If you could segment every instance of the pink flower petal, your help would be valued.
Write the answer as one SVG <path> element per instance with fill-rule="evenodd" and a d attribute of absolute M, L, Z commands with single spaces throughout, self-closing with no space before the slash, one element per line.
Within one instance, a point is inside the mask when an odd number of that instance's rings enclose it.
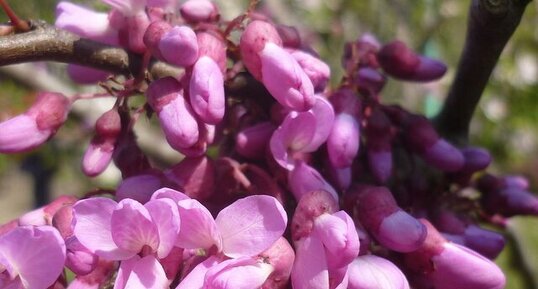
<path fill-rule="evenodd" d="M 167 198 L 172 200 L 176 203 L 182 200 L 189 199 L 190 199 L 188 196 L 183 193 L 170 188 L 162 188 L 160 189 L 155 191 L 151 197 L 151 200 L 154 200 L 163 198 Z"/>
<path fill-rule="evenodd" d="M 220 251 L 222 247 L 221 237 L 218 231 L 217 226 L 210 212 L 201 204 L 196 200 L 192 199 L 189 199 L 178 202 L 179 213 L 181 220 L 181 224 L 180 233 L 178 237 L 176 245 L 179 247 L 187 249 L 197 249 L 199 248 L 208 249 L 215 245 L 218 249 Z"/>
<path fill-rule="evenodd" d="M 178 208 L 175 202 L 170 199 L 163 198 L 161 199 L 153 200 L 144 205 L 151 216 L 151 218 L 157 229 L 159 237 L 159 245 L 157 251 L 157 257 L 161 259 L 166 257 L 170 252 L 174 246 L 180 229 L 180 220 Z"/>
<path fill-rule="evenodd" d="M 222 120 L 225 110 L 224 82 L 222 73 L 217 63 L 211 58 L 207 56 L 203 56 L 198 59 L 194 65 L 189 86 L 189 95 L 192 108 L 201 119 L 203 121 L 209 124 L 217 124 Z"/>
<path fill-rule="evenodd" d="M 210 268 L 218 264 L 219 260 L 217 256 L 211 256 L 196 266 L 178 285 L 175 289 L 201 289 L 204 285 L 205 278 L 206 274 Z"/>
<path fill-rule="evenodd" d="M 243 257 L 236 259 L 228 259 L 210 268 L 206 274 L 204 285 L 207 288 L 232 289 L 245 289 L 260 288 L 264 283 L 273 270 L 273 267 L 269 264 L 258 261 L 250 257 Z"/>
<path fill-rule="evenodd" d="M 112 237 L 111 228 L 111 221 L 112 213 L 117 205 L 113 200 L 106 198 L 98 197 L 79 201 L 73 206 L 74 222 L 74 234 L 83 246 L 87 248 L 93 253 L 103 258 L 110 260 L 121 260 L 132 257 L 133 253 L 123 249 L 118 248 Z"/>
<path fill-rule="evenodd" d="M 351 166 L 352 163 L 358 152 L 360 143 L 359 128 L 359 124 L 354 117 L 346 113 L 342 113 L 337 116 L 327 141 L 327 148 L 329 157 L 331 162 L 335 167 L 342 168 Z"/>
<path fill-rule="evenodd" d="M 294 168 L 293 153 L 296 152 L 302 151 L 310 144 L 316 133 L 316 117 L 311 113 L 300 113 L 292 112 L 285 118 L 283 122 L 273 134 L 270 140 L 270 149 L 276 161 L 283 167 L 289 170 Z"/>
<path fill-rule="evenodd" d="M 124 199 L 118 203 L 117 208 L 112 212 L 111 219 L 111 226 L 112 238 L 119 248 L 130 251 L 134 254 L 138 254 L 145 246 L 149 246 L 153 251 L 156 251 L 159 245 L 159 236 L 156 225 L 152 221 L 150 214 L 144 206 L 138 202 L 130 199 Z"/>
<path fill-rule="evenodd" d="M 116 289 L 122 289 L 120 288 L 131 289 L 143 288 L 150 289 L 161 289 L 168 288 L 169 282 L 162 266 L 154 256 L 148 254 L 148 256 L 141 258 L 137 256 L 127 261 L 123 261 L 118 274 L 118 279 L 125 280 L 124 286 L 121 281 L 113 287 Z"/>
<path fill-rule="evenodd" d="M 409 284 L 405 276 L 398 267 L 389 261 L 380 257 L 373 255 L 365 255 L 357 258 L 349 265 L 348 272 L 350 277 L 349 280 L 349 289 L 410 289 Z"/>
<path fill-rule="evenodd" d="M 233 258 L 244 256 L 253 256 L 262 252 L 271 246 L 283 233 L 286 227 L 287 221 L 287 216 L 281 204 L 273 197 L 261 195 L 254 195 L 238 200 L 221 211 L 216 218 L 216 224 L 222 236 L 224 254 Z"/>
<path fill-rule="evenodd" d="M 322 242 L 314 237 L 306 237 L 296 242 L 296 256 L 294 265 L 291 273 L 292 285 L 293 289 L 329 289 L 329 275 L 327 267 L 327 262 Z"/>
<path fill-rule="evenodd" d="M 66 256 L 66 248 L 63 240 L 59 233 L 55 228 L 48 226 L 35 227 L 29 226 L 18 227 L 0 237 L 0 256 L 3 256 L 4 262 L 8 261 L 13 271 L 10 275 L 17 273 L 24 288 L 46 288 L 54 283 L 61 273 L 62 273 Z"/>
<path fill-rule="evenodd" d="M 316 121 L 315 126 L 315 132 L 310 142 L 302 151 L 308 152 L 312 152 L 316 150 L 326 141 L 330 134 L 335 120 L 335 115 L 333 107 L 328 100 L 323 97 L 319 95 L 315 95 L 316 101 L 314 105 L 308 113 L 312 113 L 315 117 Z"/>

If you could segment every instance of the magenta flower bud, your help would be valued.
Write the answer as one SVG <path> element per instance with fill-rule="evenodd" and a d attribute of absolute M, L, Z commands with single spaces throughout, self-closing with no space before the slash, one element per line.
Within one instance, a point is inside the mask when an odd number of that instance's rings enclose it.
<path fill-rule="evenodd" d="M 193 68 L 189 86 L 189 91 L 190 103 L 193 109 L 201 120 L 209 124 L 216 124 L 220 122 L 224 116 L 225 110 L 224 82 L 222 74 L 216 62 L 211 58 L 207 56 L 201 56 L 196 62 Z"/>
<path fill-rule="evenodd" d="M 325 213 L 330 214 L 335 213 L 338 209 L 338 202 L 328 191 L 319 190 L 317 191 L 312 191 L 305 194 L 299 201 L 293 216 L 291 227 L 292 239 L 296 241 L 309 235 L 313 229 L 315 219 L 319 216 Z"/>
<path fill-rule="evenodd" d="M 147 49 L 144 43 L 144 35 L 148 26 L 150 25 L 150 21 L 147 15 L 143 10 L 137 13 L 126 18 L 126 25 L 120 32 L 120 43 L 127 48 L 132 51 L 139 54 L 143 54 Z"/>
<path fill-rule="evenodd" d="M 215 32 L 209 31 L 203 31 L 196 34 L 199 50 L 198 57 L 207 56 L 214 60 L 217 64 L 223 74 L 226 72 L 227 58 L 226 52 L 227 48 L 225 40 L 221 36 Z"/>
<path fill-rule="evenodd" d="M 489 230 L 484 229 L 479 227 L 475 225 L 469 225 L 465 231 L 463 236 L 464 240 L 464 244 L 463 245 L 492 260 L 494 260 L 501 252 L 504 248 L 505 244 L 505 240 L 502 234 Z"/>
<path fill-rule="evenodd" d="M 338 168 L 334 166 L 327 156 L 323 159 L 324 168 L 323 172 L 329 182 L 339 191 L 344 191 L 348 189 L 351 184 L 352 180 L 352 168 L 350 167 L 342 168 Z"/>
<path fill-rule="evenodd" d="M 123 180 L 118 186 L 115 196 L 117 201 L 125 199 L 132 199 L 137 201 L 143 204 L 149 201 L 153 193 L 164 186 L 163 176 L 161 172 L 156 171 L 152 171 L 145 174 L 138 175 L 129 177 Z"/>
<path fill-rule="evenodd" d="M 175 165 L 165 172 L 167 179 L 177 184 L 187 196 L 202 201 L 206 200 L 214 193 L 216 184 L 215 182 L 216 174 L 216 169 L 213 161 L 205 156 L 200 157 L 185 157 L 182 161 Z"/>
<path fill-rule="evenodd" d="M 450 172 L 454 172 L 460 170 L 464 164 L 464 157 L 461 151 L 445 140 L 440 138 L 430 122 L 425 117 L 413 116 L 410 122 L 406 136 L 406 140 L 412 150 L 420 154 L 427 163 L 443 171 Z"/>
<path fill-rule="evenodd" d="M 381 91 L 385 84 L 386 78 L 378 71 L 369 67 L 365 67 L 358 70 L 355 80 L 355 82 L 358 86 L 360 91 L 364 91 L 372 95 L 377 95 Z"/>
<path fill-rule="evenodd" d="M 65 240 L 66 246 L 66 261 L 65 266 L 70 270 L 77 275 L 86 275 L 93 271 L 96 267 L 98 262 L 98 256 L 92 253 L 80 243 L 76 237 L 72 236 Z"/>
<path fill-rule="evenodd" d="M 144 34 L 143 40 L 146 47 L 151 52 L 153 56 L 160 60 L 166 60 L 163 56 L 159 47 L 159 43 L 164 34 L 170 31 L 172 27 L 168 22 L 164 21 L 154 21 L 149 25 Z"/>
<path fill-rule="evenodd" d="M 72 64 L 67 64 L 67 73 L 70 78 L 75 82 L 81 84 L 94 84 L 100 81 L 106 80 L 110 74 L 109 72 L 101 70 L 83 66 Z"/>
<path fill-rule="evenodd" d="M 64 240 L 73 235 L 72 220 L 73 222 L 72 205 L 71 203 L 60 208 L 54 215 L 52 219 L 52 224 L 59 232 Z"/>
<path fill-rule="evenodd" d="M 426 237 L 426 228 L 417 220 L 397 206 L 396 202 L 390 191 L 386 187 L 363 186 L 357 186 L 351 190 L 358 190 L 357 209 L 360 222 L 375 238 L 380 244 L 392 250 L 399 252 L 410 252 L 420 248 Z"/>
<path fill-rule="evenodd" d="M 522 176 L 516 175 L 504 175 L 502 179 L 504 180 L 505 186 L 510 187 L 519 188 L 517 189 L 527 190 L 529 187 L 529 183 L 528 179 Z"/>
<path fill-rule="evenodd" d="M 321 175 L 316 169 L 308 165 L 302 161 L 297 161 L 293 170 L 290 171 L 288 175 L 288 184 L 296 200 L 299 200 L 306 194 L 313 191 L 323 190 L 331 194 L 335 200 L 338 200 L 338 194 L 334 189 Z"/>
<path fill-rule="evenodd" d="M 56 19 L 55 26 L 59 28 L 72 32 L 83 37 L 113 45 L 119 44 L 118 31 L 110 26 L 109 16 L 105 13 L 96 12 L 69 2 L 58 2 L 56 9 Z"/>
<path fill-rule="evenodd" d="M 349 265 L 348 270 L 349 280 L 348 289 L 409 289 L 410 287 L 408 282 L 405 276 L 398 267 L 386 259 L 373 255 L 364 255 L 357 258 Z"/>
<path fill-rule="evenodd" d="M 505 277 L 501 270 L 491 261 L 471 250 L 459 245 L 446 241 L 428 221 L 421 219 L 421 222 L 427 227 L 428 235 L 426 240 L 421 248 L 414 252 L 405 255 L 405 264 L 414 274 L 414 279 L 422 285 L 421 288 L 427 288 L 450 289 L 454 288 L 471 289 L 500 289 L 504 288 L 505 282 Z"/>
<path fill-rule="evenodd" d="M 258 255 L 266 261 L 263 261 L 273 266 L 273 271 L 262 286 L 261 289 L 284 289 L 288 283 L 295 257 L 294 250 L 286 239 L 281 237 L 269 248 Z"/>
<path fill-rule="evenodd" d="M 344 49 L 344 54 L 342 58 L 342 65 L 346 71 L 351 71 L 359 67 L 367 67 L 378 68 L 379 66 L 377 58 L 377 53 L 381 46 L 377 39 L 372 34 L 368 34 L 368 33 L 363 35 L 357 40 L 353 42 L 345 44 Z"/>
<path fill-rule="evenodd" d="M 442 62 L 425 57 L 417 55 L 402 42 L 400 41 L 394 41 L 382 47 L 378 54 L 379 63 L 385 72 L 392 76 L 403 80 L 414 81 L 430 81 L 435 80 L 443 76 L 447 68 Z"/>
<path fill-rule="evenodd" d="M 346 113 L 341 113 L 336 116 L 330 135 L 327 140 L 327 149 L 330 161 L 335 167 L 340 168 L 350 167 L 354 159 L 358 153 L 360 141 L 360 129 L 358 121 L 353 116 Z"/>
<path fill-rule="evenodd" d="M 82 171 L 88 176 L 95 176 L 103 172 L 110 163 L 111 162 L 116 142 L 121 131 L 121 121 L 117 109 L 111 109 L 103 114 L 97 121 L 95 127 L 96 133 L 84 155 L 82 163 Z"/>
<path fill-rule="evenodd" d="M 516 187 L 504 187 L 504 188 L 488 192 L 483 192 L 481 200 L 483 206 L 486 211 L 491 214 L 500 214 L 506 217 L 509 217 L 517 215 L 538 215 L 538 197 L 527 190 L 523 190 Z"/>
<path fill-rule="evenodd" d="M 116 166 L 121 172 L 124 179 L 129 177 L 143 173 L 151 168 L 149 161 L 144 153 L 138 146 L 136 141 L 136 137 L 132 131 L 121 134 L 117 142 L 114 150 L 113 159 Z"/>
<path fill-rule="evenodd" d="M 386 183 L 392 174 L 393 167 L 392 152 L 391 144 L 389 143 L 379 142 L 372 144 L 372 142 L 368 140 L 367 154 L 369 167 L 375 179 L 380 183 Z"/>
<path fill-rule="evenodd" d="M 65 122 L 70 106 L 70 102 L 63 94 L 48 92 L 43 92 L 38 94 L 37 98 L 33 105 L 24 113 L 4 121 L 0 123 L 0 131 L 3 131 L 0 135 L 0 153 L 12 153 L 29 151 L 41 145 L 54 135 L 59 127 Z"/>
<path fill-rule="evenodd" d="M 316 100 L 314 96 L 314 88 L 310 79 L 294 58 L 281 47 L 269 41 L 260 52 L 259 55 L 261 64 L 262 82 L 267 89 L 278 102 L 289 109 L 299 111 L 305 111 L 311 108 L 314 104 Z"/>
<path fill-rule="evenodd" d="M 360 101 L 358 96 L 352 90 L 343 88 L 345 89 L 340 89 L 331 95 L 329 99 L 334 108 L 336 113 L 346 113 L 355 117 L 360 118 L 362 113 L 361 114 L 362 109 Z"/>
<path fill-rule="evenodd" d="M 295 59 L 311 81 L 315 91 L 320 92 L 324 90 L 330 78 L 330 67 L 324 62 L 318 58 L 307 52 L 301 50 L 295 49 L 289 49 L 288 51 L 292 56 Z"/>
<path fill-rule="evenodd" d="M 272 123 L 268 122 L 263 122 L 254 125 L 250 127 L 244 129 L 237 134 L 236 139 L 235 146 L 235 150 L 242 156 L 252 159 L 259 159 L 264 157 L 266 151 L 267 145 L 275 129 L 275 127 Z"/>
<path fill-rule="evenodd" d="M 199 139 L 199 128 L 198 123 L 189 105 L 180 93 L 181 87 L 179 83 L 172 77 L 165 77 L 157 80 L 151 83 L 146 93 L 148 101 L 153 110 L 157 112 L 161 125 L 167 140 L 171 147 L 177 150 L 191 147 L 197 143 Z"/>
<path fill-rule="evenodd" d="M 481 148 L 475 147 L 468 147 L 461 149 L 461 151 L 464 157 L 464 165 L 461 171 L 472 173 L 478 171 L 483 170 L 488 167 L 492 160 L 491 156 L 487 150 Z"/>
<path fill-rule="evenodd" d="M 174 27 L 166 31 L 159 40 L 158 45 L 158 49 L 164 60 L 168 63 L 182 67 L 186 67 L 194 64 L 198 57 L 199 50 L 197 38 L 195 33 L 189 26 L 174 26 Z"/>
<path fill-rule="evenodd" d="M 240 52 L 244 64 L 250 73 L 258 80 L 262 81 L 262 63 L 259 55 L 267 43 L 273 43 L 278 46 L 282 46 L 282 41 L 275 27 L 271 24 L 264 21 L 256 20 L 249 23 L 243 33 L 240 40 Z"/>
<path fill-rule="evenodd" d="M 301 45 L 302 41 L 300 35 L 298 31 L 295 27 L 291 26 L 281 25 L 276 25 L 276 28 L 279 35 L 282 40 L 282 45 L 287 48 L 292 48 L 299 49 Z"/>
<path fill-rule="evenodd" d="M 212 1 L 206 0 L 189 0 L 181 5 L 180 10 L 181 16 L 188 22 L 210 22 L 218 20 L 220 15 L 217 7 Z"/>

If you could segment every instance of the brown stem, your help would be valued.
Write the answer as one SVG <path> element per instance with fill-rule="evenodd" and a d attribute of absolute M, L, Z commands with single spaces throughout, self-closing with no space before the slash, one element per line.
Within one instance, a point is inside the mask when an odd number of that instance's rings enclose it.
<path fill-rule="evenodd" d="M 129 76 L 135 76 L 139 73 L 142 66 L 142 56 L 137 54 L 132 53 L 121 48 L 115 47 L 83 38 L 72 33 L 62 30 L 56 28 L 43 22 L 32 23 L 31 31 L 7 36 L 0 37 L 0 66 L 25 62 L 44 61 L 53 61 L 76 64 L 95 68 Z M 156 78 L 169 75 L 173 76 L 177 76 L 180 70 L 176 68 L 160 62 L 152 62 L 148 68 L 149 72 Z"/>
<path fill-rule="evenodd" d="M 10 20 L 13 25 L 18 31 L 22 31 L 25 32 L 30 30 L 30 25 L 25 21 L 21 20 L 11 8 L 5 0 L 0 0 L 0 5 L 10 19 Z"/>
<path fill-rule="evenodd" d="M 434 121 L 436 127 L 441 135 L 460 145 L 467 143 L 470 122 L 484 89 L 502 51 L 509 39 L 519 24 L 526 6 L 531 0 L 472 0 L 469 11 L 467 35 L 455 78 L 441 111 Z"/>

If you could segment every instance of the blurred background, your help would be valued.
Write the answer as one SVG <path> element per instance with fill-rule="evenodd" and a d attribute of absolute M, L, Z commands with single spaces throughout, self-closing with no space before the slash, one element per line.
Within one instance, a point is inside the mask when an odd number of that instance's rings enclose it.
<path fill-rule="evenodd" d="M 313 0 L 262 0 L 260 6 L 279 23 L 297 27 L 302 35 L 332 68 L 332 83 L 337 84 L 342 75 L 340 60 L 344 43 L 355 39 L 363 33 L 373 33 L 382 43 L 398 38 L 416 50 L 428 56 L 444 60 L 449 68 L 447 75 L 437 82 L 426 84 L 413 84 L 390 81 L 382 96 L 385 103 L 398 103 L 410 110 L 432 116 L 438 111 L 453 77 L 464 41 L 469 0 L 335 0 L 331 1 Z M 520 174 L 528 177 L 534 190 L 538 192 L 538 28 L 538 0 L 529 4 L 519 27 L 503 53 L 477 110 L 471 128 L 471 143 L 489 149 L 495 159 L 490 172 Z M 81 195 L 97 187 L 114 189 L 119 179 L 119 172 L 112 167 L 96 179 L 85 178 L 80 169 L 81 158 L 92 135 L 94 121 L 114 104 L 112 100 L 87 100 L 78 102 L 68 121 L 51 141 L 33 152 L 13 155 L 0 155 L 0 224 L 10 220 L 56 196 L 66 194 Z M 36 90 L 49 90 L 62 92 L 71 95 L 75 93 L 98 91 L 97 87 L 85 87 L 74 85 L 65 75 L 65 65 L 54 63 L 34 63 L 0 68 L 0 121 L 23 111 L 33 102 Z M 507 232 L 508 246 L 496 261 L 508 275 L 507 289 L 538 288 L 538 219 L 520 217 L 511 219 Z M 142 148 L 155 159 L 164 165 L 176 162 L 181 158 L 163 142 L 154 142 L 161 136 L 157 126 L 145 119 L 138 122 L 136 127 Z M 55 0 L 8 1 L 20 16 L 27 19 L 44 19 L 50 23 L 54 23 Z M 218 1 L 224 18 L 231 19 L 247 9 L 248 1 L 240 0 L 228 1 Z M 96 9 L 106 10 L 106 6 L 98 1 L 74 1 Z M 5 15 L 0 12 L 0 22 L 7 21 Z"/>

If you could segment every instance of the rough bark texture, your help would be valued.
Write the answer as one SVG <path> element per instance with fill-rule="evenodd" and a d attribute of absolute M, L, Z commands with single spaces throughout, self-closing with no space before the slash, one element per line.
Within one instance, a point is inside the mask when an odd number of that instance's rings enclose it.
<path fill-rule="evenodd" d="M 53 61 L 76 64 L 93 67 L 112 72 L 129 76 L 137 75 L 141 69 L 142 61 L 142 56 L 127 51 L 121 48 L 115 47 L 83 38 L 72 33 L 58 29 L 43 22 L 32 22 L 32 31 L 6 36 L 0 37 L 0 66 L 25 62 L 42 61 Z M 180 71 L 176 68 L 172 67 L 160 62 L 151 62 L 149 69 L 150 73 L 156 77 L 167 75 L 175 75 Z"/>
<path fill-rule="evenodd" d="M 531 0 L 472 0 L 469 12 L 467 33 L 464 48 L 460 60 L 455 78 L 441 111 L 435 120 L 436 127 L 441 135 L 458 144 L 462 145 L 468 142 L 469 125 L 474 112 L 490 76 L 504 47 L 519 24 L 526 6 Z"/>

